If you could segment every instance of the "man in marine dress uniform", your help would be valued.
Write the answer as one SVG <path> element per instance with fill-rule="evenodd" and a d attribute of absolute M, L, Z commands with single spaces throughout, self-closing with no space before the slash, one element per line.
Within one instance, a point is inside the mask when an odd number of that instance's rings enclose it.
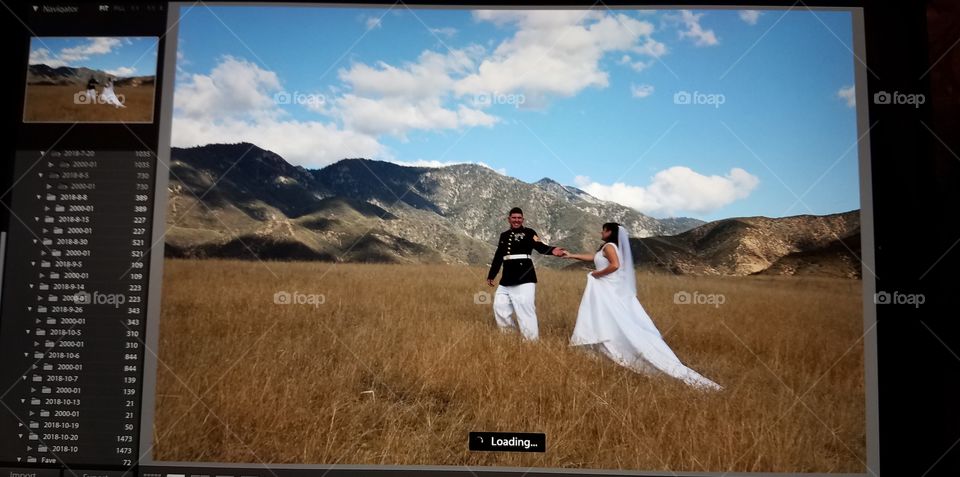
<path fill-rule="evenodd" d="M 95 78 L 91 76 L 87 83 L 85 95 L 86 95 L 87 104 L 93 104 L 97 102 L 98 96 L 96 91 L 96 87 L 99 83 Z"/>
<path fill-rule="evenodd" d="M 537 280 L 531 254 L 533 249 L 542 254 L 549 254 L 559 257 L 565 252 L 562 248 L 550 246 L 542 242 L 534 230 L 523 226 L 524 219 L 522 210 L 517 206 L 509 211 L 508 219 L 511 228 L 500 234 L 498 246 L 487 277 L 487 284 L 493 288 L 494 280 L 502 265 L 503 273 L 494 297 L 493 306 L 496 323 L 503 332 L 518 327 L 526 340 L 537 340 L 539 335 L 535 307 L 535 288 Z M 512 316 L 515 311 L 517 318 L 515 325 Z"/>

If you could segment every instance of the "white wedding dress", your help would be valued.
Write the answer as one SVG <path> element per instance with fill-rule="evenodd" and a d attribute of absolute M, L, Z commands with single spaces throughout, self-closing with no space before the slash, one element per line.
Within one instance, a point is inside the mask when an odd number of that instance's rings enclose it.
<path fill-rule="evenodd" d="M 103 89 L 100 96 L 102 101 L 106 104 L 112 105 L 116 108 L 127 108 L 119 99 L 116 95 L 114 91 L 112 82 L 107 82 Z"/>
<path fill-rule="evenodd" d="M 636 281 L 627 230 L 621 226 L 618 233 L 619 247 L 611 242 L 603 246 L 615 248 L 621 266 L 615 272 L 596 279 L 588 273 L 587 281 L 570 344 L 594 349 L 619 364 L 637 372 L 648 374 L 662 372 L 699 388 L 718 390 L 723 388 L 683 364 L 662 338 L 659 331 L 638 300 L 636 294 Z M 601 250 L 594 255 L 594 261 L 597 271 L 605 268 L 610 264 Z"/>

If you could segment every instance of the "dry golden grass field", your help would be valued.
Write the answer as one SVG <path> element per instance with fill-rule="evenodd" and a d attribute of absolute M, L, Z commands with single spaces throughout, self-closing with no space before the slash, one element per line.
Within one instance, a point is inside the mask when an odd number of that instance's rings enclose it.
<path fill-rule="evenodd" d="M 540 269 L 536 301 L 542 341 L 532 343 L 496 331 L 490 304 L 475 304 L 475 292 L 487 291 L 484 268 L 439 265 L 395 265 L 175 260 L 165 261 L 153 457 L 159 460 L 276 463 L 506 466 L 510 467 L 706 471 L 865 472 L 865 438 L 861 282 L 856 280 L 775 277 L 712 278 L 639 275 L 638 296 L 681 361 L 724 386 L 722 393 L 702 393 L 670 378 L 641 376 L 567 345 L 585 282 L 585 272 Z M 468 431 L 543 432 L 548 436 L 546 453 L 469 452 Z M 676 291 L 723 294 L 727 302 L 720 306 L 673 303 Z M 318 306 L 273 303 L 275 291 L 323 294 L 326 302 Z"/>
<path fill-rule="evenodd" d="M 26 95 L 24 120 L 28 122 L 151 122 L 153 117 L 155 89 L 153 85 L 146 85 L 135 87 L 117 87 L 114 92 L 119 96 L 123 95 L 126 108 L 119 108 L 106 104 L 77 104 L 74 100 L 74 94 L 84 89 L 78 86 L 66 85 L 29 85 L 26 90 Z"/>

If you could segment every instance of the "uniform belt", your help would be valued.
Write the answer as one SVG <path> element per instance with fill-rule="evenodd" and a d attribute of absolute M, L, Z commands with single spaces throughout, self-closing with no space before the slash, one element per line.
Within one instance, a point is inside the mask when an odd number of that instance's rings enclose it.
<path fill-rule="evenodd" d="M 513 254 L 509 255 L 505 255 L 503 258 L 504 260 L 525 259 L 530 259 L 532 255 L 528 254 Z"/>

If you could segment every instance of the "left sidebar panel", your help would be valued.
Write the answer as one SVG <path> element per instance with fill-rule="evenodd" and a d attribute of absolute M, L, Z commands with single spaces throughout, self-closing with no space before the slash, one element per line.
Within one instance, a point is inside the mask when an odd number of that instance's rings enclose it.
<path fill-rule="evenodd" d="M 38 3 L 19 9 L 21 47 L 17 57 L 20 105 L 12 121 L 17 132 L 14 144 L 2 151 L 4 160 L 2 235 L 2 293 L 0 297 L 0 429 L 0 472 L 43 475 L 81 469 L 88 475 L 122 475 L 136 465 L 138 458 L 148 284 L 157 161 L 159 107 L 167 14 L 165 4 Z"/>

